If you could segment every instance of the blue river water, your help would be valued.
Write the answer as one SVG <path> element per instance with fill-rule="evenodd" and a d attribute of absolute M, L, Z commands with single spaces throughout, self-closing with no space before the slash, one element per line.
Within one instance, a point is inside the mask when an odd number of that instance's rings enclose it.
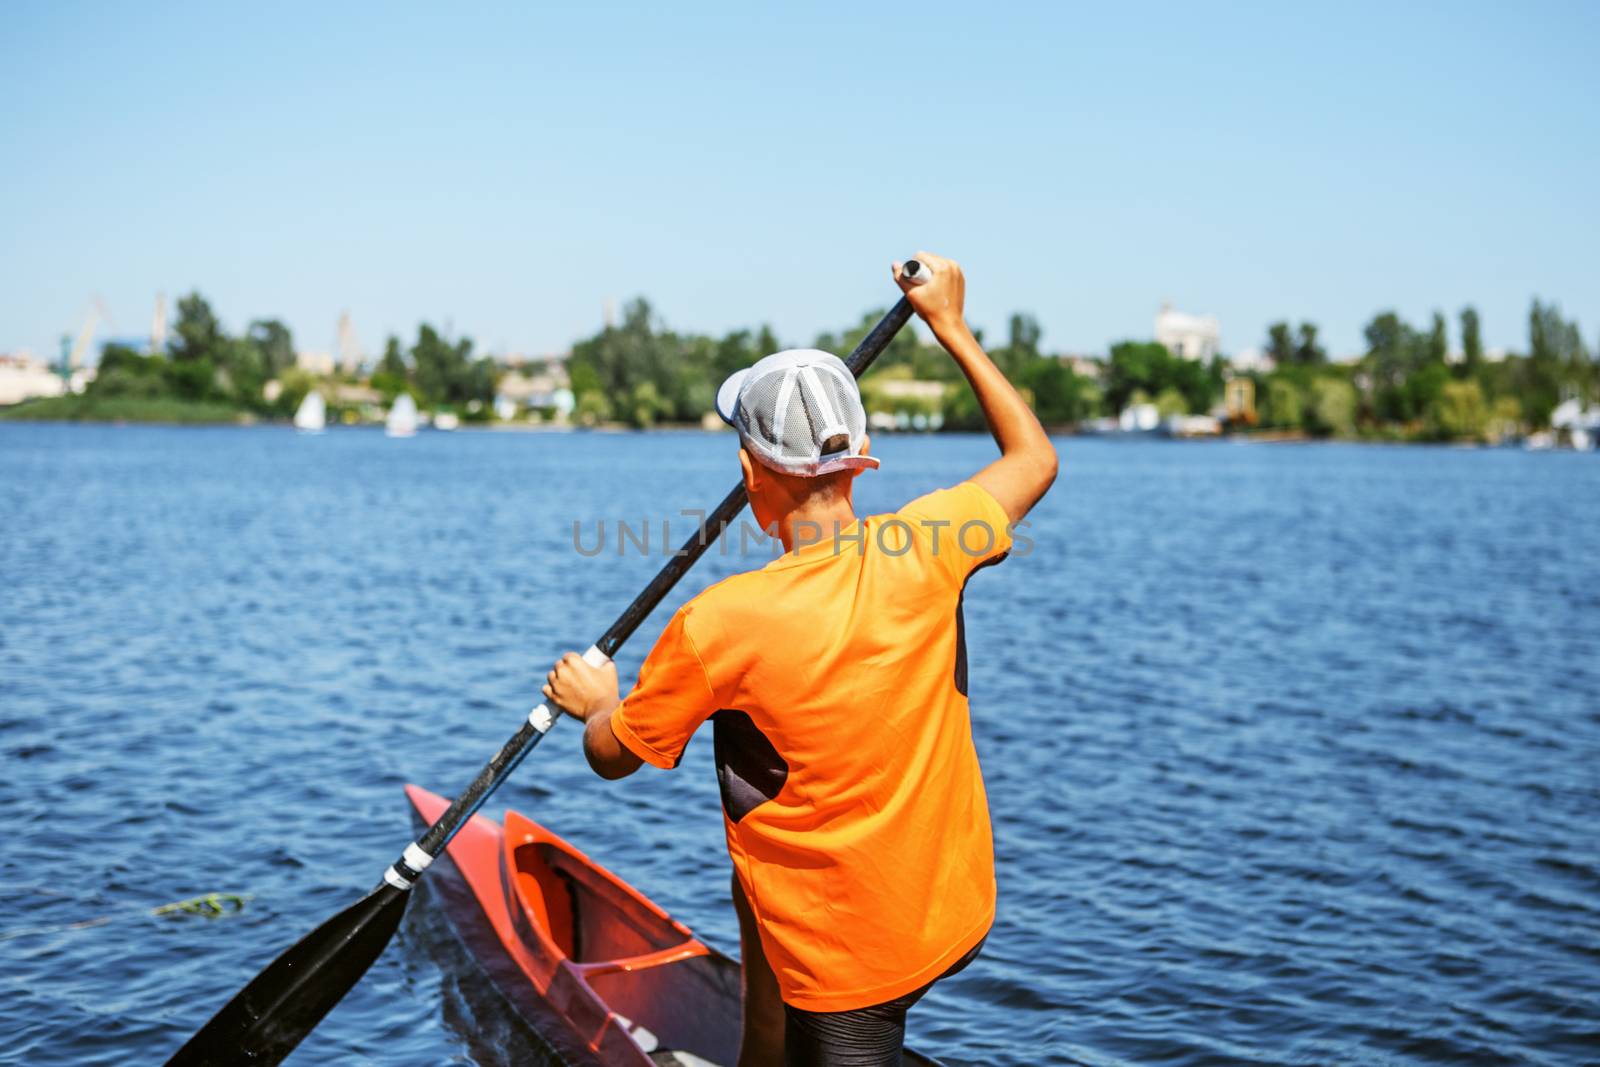
<path fill-rule="evenodd" d="M 1137 443 L 1060 439 L 1063 477 L 1032 519 L 1033 552 L 976 576 L 966 596 L 974 725 L 995 815 L 1000 915 L 981 959 L 932 993 L 911 1016 L 912 1042 L 953 1064 L 1569 1064 L 1600 1061 L 1600 461 L 1585 455 L 1384 447 Z M 307 439 L 285 430 L 0 425 L 0 1062 L 35 1065 L 159 1063 L 280 949 L 370 887 L 410 834 L 405 782 L 452 793 L 518 725 L 557 653 L 587 646 L 662 562 L 615 548 L 617 522 L 688 525 L 677 510 L 713 504 L 737 476 L 729 435 L 428 433 L 403 442 L 355 429 Z M 492 801 L 547 822 L 721 948 L 737 948 L 709 741 L 695 742 L 679 770 L 604 784 L 586 771 L 571 724 L 562 724 Z M 387 954 L 290 1060 L 291 1064 L 529 1063 L 528 1036 L 494 1022 L 471 966 L 427 907 L 415 909 Z M 993 453 L 986 438 L 956 436 L 875 441 L 885 467 L 860 480 L 859 505 L 879 511 L 970 473 Z M 670 609 L 708 582 L 759 560 L 712 553 L 618 658 L 628 680 Z M 250 896 L 237 915 L 151 917 L 152 907 L 216 890 Z M 609 550 L 593 559 L 573 550 L 573 520 L 610 529 Z"/>

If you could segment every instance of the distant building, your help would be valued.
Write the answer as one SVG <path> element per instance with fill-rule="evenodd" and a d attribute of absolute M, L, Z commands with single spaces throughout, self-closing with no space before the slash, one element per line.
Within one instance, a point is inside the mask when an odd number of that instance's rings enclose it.
<path fill-rule="evenodd" d="M 1106 365 L 1103 359 L 1090 356 L 1068 354 L 1058 357 L 1060 361 L 1070 368 L 1075 375 L 1097 381 L 1103 378 Z"/>
<path fill-rule="evenodd" d="M 494 405 L 498 416 L 503 419 L 510 419 L 520 410 L 537 410 L 553 412 L 558 420 L 563 420 L 575 409 L 575 401 L 564 362 L 557 359 L 526 360 L 518 358 L 512 365 L 515 369 L 500 378 Z M 508 411 L 513 415 L 502 414 Z"/>
<path fill-rule="evenodd" d="M 328 376 L 333 374 L 335 363 L 333 355 L 327 352 L 301 351 L 296 354 L 296 367 L 314 375 Z"/>
<path fill-rule="evenodd" d="M 61 396 L 68 389 L 59 372 L 26 351 L 12 354 L 0 354 L 0 406 L 16 404 L 32 398 Z"/>
<path fill-rule="evenodd" d="M 1168 302 L 1162 306 L 1155 319 L 1155 340 L 1176 356 L 1192 360 L 1210 360 L 1218 354 L 1220 343 L 1220 322 L 1215 315 L 1195 315 L 1174 310 Z"/>
<path fill-rule="evenodd" d="M 1224 383 L 1223 414 L 1230 424 L 1255 425 L 1257 418 L 1254 381 L 1247 377 L 1234 377 Z"/>
<path fill-rule="evenodd" d="M 893 400 L 914 400 L 937 405 L 943 400 L 946 388 L 945 383 L 939 381 L 908 379 L 884 379 L 874 383 L 875 390 L 885 398 Z"/>
<path fill-rule="evenodd" d="M 1229 362 L 1234 369 L 1239 371 L 1268 373 L 1273 369 L 1273 361 L 1266 351 L 1258 347 L 1250 347 L 1240 351 L 1229 357 Z"/>

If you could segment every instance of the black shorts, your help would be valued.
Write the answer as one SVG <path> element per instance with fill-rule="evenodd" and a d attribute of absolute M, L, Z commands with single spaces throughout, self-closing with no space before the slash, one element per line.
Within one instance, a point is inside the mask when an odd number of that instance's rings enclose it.
<path fill-rule="evenodd" d="M 985 942 L 981 941 L 937 978 L 917 990 L 881 1004 L 840 1012 L 813 1012 L 785 1005 L 785 1067 L 900 1067 L 908 1010 L 927 993 L 934 983 L 959 972 L 978 956 Z"/>

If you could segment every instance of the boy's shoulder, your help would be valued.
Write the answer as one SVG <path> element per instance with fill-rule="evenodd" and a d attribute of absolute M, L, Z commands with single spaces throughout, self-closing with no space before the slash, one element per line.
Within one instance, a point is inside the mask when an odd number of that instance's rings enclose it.
<path fill-rule="evenodd" d="M 714 583 L 695 595 L 678 610 L 687 618 L 697 615 L 724 615 L 731 612 L 737 613 L 760 601 L 771 587 L 770 573 L 763 568 L 757 569 L 735 573 Z"/>

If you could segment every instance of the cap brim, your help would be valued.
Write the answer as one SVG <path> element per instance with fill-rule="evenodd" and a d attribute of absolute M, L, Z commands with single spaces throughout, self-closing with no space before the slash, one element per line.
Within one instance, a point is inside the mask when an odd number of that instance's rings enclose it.
<path fill-rule="evenodd" d="M 879 458 L 868 455 L 846 455 L 829 459 L 817 464 L 813 476 L 831 473 L 841 470 L 852 469 L 877 469 L 880 465 Z"/>
<path fill-rule="evenodd" d="M 738 371 L 728 377 L 718 389 L 715 400 L 715 408 L 720 418 L 729 425 L 737 428 L 736 414 L 739 392 L 751 369 L 746 368 Z"/>

